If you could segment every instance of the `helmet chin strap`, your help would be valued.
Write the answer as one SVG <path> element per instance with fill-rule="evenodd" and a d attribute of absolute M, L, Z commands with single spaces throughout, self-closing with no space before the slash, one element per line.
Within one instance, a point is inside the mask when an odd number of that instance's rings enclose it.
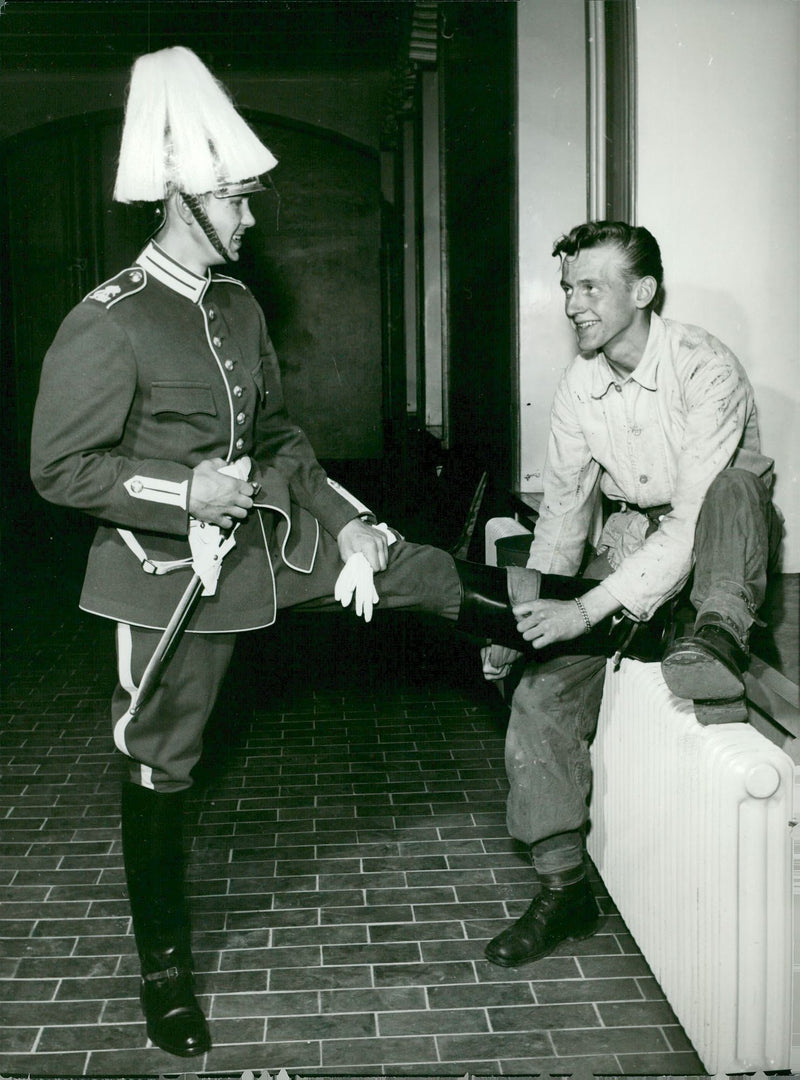
<path fill-rule="evenodd" d="M 229 257 L 198 196 L 182 193 L 182 199 L 189 208 L 205 235 L 216 251 L 222 258 L 228 261 Z"/>

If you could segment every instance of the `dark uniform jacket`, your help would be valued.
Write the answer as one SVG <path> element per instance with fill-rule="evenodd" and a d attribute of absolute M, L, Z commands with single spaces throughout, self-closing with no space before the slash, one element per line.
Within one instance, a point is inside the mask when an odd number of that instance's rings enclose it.
<path fill-rule="evenodd" d="M 253 462 L 251 477 L 262 484 L 257 502 L 269 508 L 252 512 L 235 533 L 236 544 L 225 558 L 216 594 L 202 599 L 189 629 L 203 633 L 252 629 L 273 623 L 277 609 L 272 564 L 278 557 L 302 574 L 312 572 L 321 526 L 335 536 L 359 511 L 330 485 L 306 437 L 286 415 L 277 360 L 259 305 L 244 284 L 213 271 L 199 278 L 151 242 L 134 265 L 90 293 L 65 319 L 44 361 L 32 435 L 32 478 L 40 494 L 49 501 L 81 510 L 101 520 L 90 552 L 81 599 L 82 609 L 120 621 L 158 628 L 165 626 L 193 573 L 189 567 L 161 576 L 146 572 L 118 530 L 128 530 L 150 559 L 162 563 L 190 557 L 188 499 L 194 465 L 218 456 L 231 462 L 247 454 Z"/>

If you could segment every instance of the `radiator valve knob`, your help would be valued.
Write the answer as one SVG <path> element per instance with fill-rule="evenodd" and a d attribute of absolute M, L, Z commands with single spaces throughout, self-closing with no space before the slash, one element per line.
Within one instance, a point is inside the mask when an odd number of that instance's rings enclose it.
<path fill-rule="evenodd" d="M 748 793 L 755 798 L 768 798 L 774 794 L 780 785 L 780 774 L 774 765 L 763 762 L 750 769 L 745 779 L 745 786 Z"/>

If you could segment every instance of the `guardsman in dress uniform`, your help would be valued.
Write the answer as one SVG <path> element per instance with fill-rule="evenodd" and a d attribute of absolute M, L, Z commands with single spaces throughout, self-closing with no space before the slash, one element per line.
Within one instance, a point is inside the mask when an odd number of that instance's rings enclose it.
<path fill-rule="evenodd" d="M 466 633 L 522 645 L 510 607 L 511 582 L 501 570 L 457 562 L 438 549 L 407 544 L 327 479 L 304 434 L 285 413 L 278 366 L 261 310 L 246 286 L 215 268 L 238 259 L 243 236 L 254 223 L 248 200 L 276 159 L 238 115 L 225 90 L 191 51 L 177 47 L 140 57 L 132 69 L 114 198 L 121 202 L 150 201 L 163 205 L 163 226 L 132 265 L 93 291 L 67 315 L 44 361 L 32 435 L 32 477 L 42 497 L 98 518 L 81 597 L 81 608 L 116 622 L 118 681 L 111 706 L 115 744 L 130 763 L 121 801 L 123 855 L 135 936 L 142 969 L 141 1001 L 150 1040 L 176 1056 L 196 1056 L 211 1047 L 207 1024 L 193 993 L 190 927 L 183 887 L 181 801 L 201 752 L 203 731 L 231 657 L 237 632 L 272 626 L 279 609 L 303 603 L 340 602 L 369 618 L 373 602 L 441 615 Z M 181 639 L 145 699 L 142 681 L 195 571 L 204 587 Z M 517 570 L 529 596 L 538 571 Z"/>

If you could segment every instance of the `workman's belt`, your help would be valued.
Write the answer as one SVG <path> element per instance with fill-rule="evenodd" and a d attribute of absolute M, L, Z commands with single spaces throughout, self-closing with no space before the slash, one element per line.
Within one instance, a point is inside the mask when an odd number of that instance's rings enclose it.
<path fill-rule="evenodd" d="M 645 508 L 638 505 L 608 498 L 606 500 L 609 509 L 609 513 L 620 512 L 636 512 L 647 517 L 653 526 L 657 527 L 663 517 L 664 517 L 672 511 L 672 505 L 667 503 Z"/>

